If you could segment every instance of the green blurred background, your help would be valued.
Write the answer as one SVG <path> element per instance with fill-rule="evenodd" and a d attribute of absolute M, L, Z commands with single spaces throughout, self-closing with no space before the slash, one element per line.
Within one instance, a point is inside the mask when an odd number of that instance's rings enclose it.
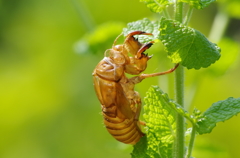
<path fill-rule="evenodd" d="M 100 113 L 100 106 L 94 92 L 91 73 L 96 65 L 102 58 L 105 50 L 110 48 L 114 39 L 128 23 L 145 17 L 158 18 L 160 16 L 150 12 L 144 5 L 136 0 L 129 1 L 125 0 L 118 1 L 104 0 L 96 1 L 88 0 L 0 0 L 0 158 L 113 158 L 128 158 L 132 149 L 131 145 L 125 145 L 116 141 L 109 135 L 104 127 Z M 194 104 L 190 109 L 196 107 L 204 112 L 213 102 L 225 99 L 230 96 L 240 97 L 240 77 L 239 50 L 240 32 L 239 11 L 230 7 L 240 5 L 238 0 L 227 1 L 221 0 L 219 4 L 215 3 L 203 11 L 194 11 L 190 25 L 199 30 L 207 36 L 211 30 L 212 22 L 220 9 L 227 17 L 228 23 L 224 38 L 219 44 L 222 48 L 222 58 L 211 68 L 198 71 L 194 70 L 186 70 L 186 105 Z M 239 148 L 240 136 L 239 116 L 218 125 L 211 134 L 197 136 L 194 154 L 196 158 L 237 158 L 240 154 Z M 159 52 L 159 49 L 163 50 L 160 44 L 153 47 L 148 53 L 155 54 L 146 72 L 150 73 L 169 69 L 171 65 L 164 51 Z M 154 78 L 139 84 L 136 88 L 143 97 L 149 86 L 153 84 L 159 84 L 163 90 L 173 93 L 169 88 L 173 88 L 173 75 Z M 230 9 L 235 13 L 229 12 Z"/>

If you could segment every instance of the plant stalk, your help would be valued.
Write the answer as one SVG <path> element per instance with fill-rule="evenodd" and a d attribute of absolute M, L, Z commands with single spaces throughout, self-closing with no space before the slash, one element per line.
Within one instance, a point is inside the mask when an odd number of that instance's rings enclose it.
<path fill-rule="evenodd" d="M 191 158 L 191 156 L 194 144 L 196 133 L 196 126 L 193 122 L 192 124 L 193 126 L 192 127 L 191 136 L 190 140 L 187 154 L 186 158 Z"/>
<path fill-rule="evenodd" d="M 167 9 L 166 7 L 163 11 L 163 13 L 167 19 L 170 19 L 171 18 Z"/>
<path fill-rule="evenodd" d="M 189 22 L 191 18 L 193 11 L 194 7 L 193 9 L 193 6 L 189 6 L 189 7 L 186 18 L 184 24 L 187 25 L 188 25 Z"/>
<path fill-rule="evenodd" d="M 176 121 L 176 135 L 174 143 L 174 152 L 173 154 L 174 158 L 184 158 L 185 152 L 185 122 L 184 117 L 179 114 L 177 114 Z M 175 72 L 175 98 L 177 103 L 183 107 L 184 107 L 184 67 L 181 65 L 179 65 Z M 175 10 L 175 19 L 180 22 L 183 23 L 183 3 L 181 2 L 176 1 Z"/>
<path fill-rule="evenodd" d="M 183 3 L 181 2 L 179 2 L 176 0 L 175 9 L 175 20 L 176 20 L 182 23 L 183 21 Z"/>
<path fill-rule="evenodd" d="M 177 114 L 176 121 L 176 135 L 174 149 L 175 147 L 174 152 L 175 150 L 174 158 L 182 158 L 184 157 L 185 145 L 185 129 L 184 124 L 185 126 L 185 121 L 183 116 L 179 114 Z M 182 106 L 184 105 L 184 67 L 181 65 L 179 65 L 175 72 L 175 98 L 177 103 Z"/>

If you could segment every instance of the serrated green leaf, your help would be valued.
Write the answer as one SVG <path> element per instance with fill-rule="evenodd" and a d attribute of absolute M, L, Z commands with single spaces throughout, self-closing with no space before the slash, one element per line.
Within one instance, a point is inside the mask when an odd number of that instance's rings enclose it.
<path fill-rule="evenodd" d="M 151 21 L 147 18 L 144 18 L 144 19 L 132 22 L 127 24 L 127 27 L 123 29 L 123 33 L 125 37 L 128 33 L 129 33 L 133 31 L 143 31 L 148 33 L 152 33 L 154 35 L 152 36 L 141 36 L 143 35 L 138 36 L 138 40 L 142 43 L 145 43 L 153 40 L 157 38 L 158 37 L 160 32 L 159 29 L 160 26 L 159 21 Z"/>
<path fill-rule="evenodd" d="M 173 4 L 174 0 L 140 0 L 140 2 L 144 2 L 147 6 L 152 12 L 159 13 L 163 11 L 168 5 Z"/>
<path fill-rule="evenodd" d="M 166 101 L 166 97 L 167 97 L 157 86 L 153 86 L 151 87 L 150 87 L 144 100 L 145 102 L 144 110 L 144 114 L 143 116 L 146 122 L 147 127 L 147 143 L 148 147 L 146 152 L 149 156 L 153 158 L 158 157 L 163 158 L 168 157 L 172 157 L 172 147 L 174 139 L 176 127 L 175 112 L 168 104 Z"/>
<path fill-rule="evenodd" d="M 180 0 L 180 2 L 184 2 L 187 3 L 197 9 L 202 9 L 208 6 L 210 6 L 208 5 L 215 1 L 217 0 Z"/>
<path fill-rule="evenodd" d="M 169 57 L 172 61 L 173 63 L 177 63 L 180 62 L 181 64 L 189 69 L 193 68 L 196 69 L 205 68 L 209 66 L 215 62 L 220 58 L 220 49 L 216 44 L 212 43 L 202 34 L 198 31 L 192 28 L 186 26 L 177 21 L 173 20 L 168 20 L 164 18 L 162 18 L 160 24 L 160 34 L 159 38 L 162 42 L 164 45 Z"/>
<path fill-rule="evenodd" d="M 210 133 L 212 130 L 216 125 L 216 123 L 225 121 L 238 114 L 239 112 L 240 114 L 240 98 L 238 98 L 236 99 L 231 97 L 225 100 L 214 103 L 207 111 L 203 113 L 202 117 L 197 123 L 198 127 L 197 130 L 199 134 L 203 134 Z"/>

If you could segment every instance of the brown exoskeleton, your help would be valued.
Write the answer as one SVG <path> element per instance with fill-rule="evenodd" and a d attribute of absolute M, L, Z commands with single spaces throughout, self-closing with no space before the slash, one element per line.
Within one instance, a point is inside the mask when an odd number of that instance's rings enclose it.
<path fill-rule="evenodd" d="M 102 112 L 104 120 L 104 123 L 109 133 L 116 139 L 121 142 L 128 144 L 136 144 L 144 134 L 140 128 L 140 124 L 144 124 L 144 122 L 138 121 L 141 110 L 142 105 L 140 95 L 134 89 L 135 84 L 139 83 L 145 78 L 157 76 L 167 74 L 173 72 L 177 68 L 178 64 L 173 68 L 168 71 L 150 74 L 139 74 L 146 69 L 147 65 L 147 61 L 152 57 L 144 53 L 144 51 L 152 46 L 154 42 L 153 41 L 146 44 L 141 44 L 138 40 L 134 38 L 134 35 L 153 35 L 150 33 L 146 33 L 142 31 L 135 31 L 128 34 L 123 44 L 121 45 L 115 45 L 117 38 L 114 42 L 112 48 L 106 51 L 110 55 L 107 57 L 105 56 L 99 63 L 96 67 L 93 72 L 94 85 L 97 96 L 101 104 Z M 130 78 L 126 77 L 125 73 L 133 75 L 140 75 Z"/>

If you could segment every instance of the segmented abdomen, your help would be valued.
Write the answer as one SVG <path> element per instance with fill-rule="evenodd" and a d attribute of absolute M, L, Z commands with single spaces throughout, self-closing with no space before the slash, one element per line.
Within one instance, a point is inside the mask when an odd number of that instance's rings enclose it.
<path fill-rule="evenodd" d="M 141 131 L 138 125 L 138 121 L 134 120 L 134 116 L 130 119 L 124 118 L 126 119 L 122 119 L 116 116 L 117 117 L 113 117 L 109 116 L 103 111 L 104 123 L 109 133 L 117 140 L 124 143 L 133 145 L 137 143 L 144 134 Z"/>
<path fill-rule="evenodd" d="M 98 98 L 102 105 L 102 112 L 104 120 L 104 123 L 109 133 L 117 140 L 124 143 L 129 144 L 136 144 L 144 134 L 141 131 L 138 125 L 138 121 L 133 119 L 136 117 L 136 113 L 131 110 L 129 101 L 126 97 L 122 87 L 118 82 L 107 80 L 102 78 L 95 74 L 94 77 L 94 85 Z"/>

